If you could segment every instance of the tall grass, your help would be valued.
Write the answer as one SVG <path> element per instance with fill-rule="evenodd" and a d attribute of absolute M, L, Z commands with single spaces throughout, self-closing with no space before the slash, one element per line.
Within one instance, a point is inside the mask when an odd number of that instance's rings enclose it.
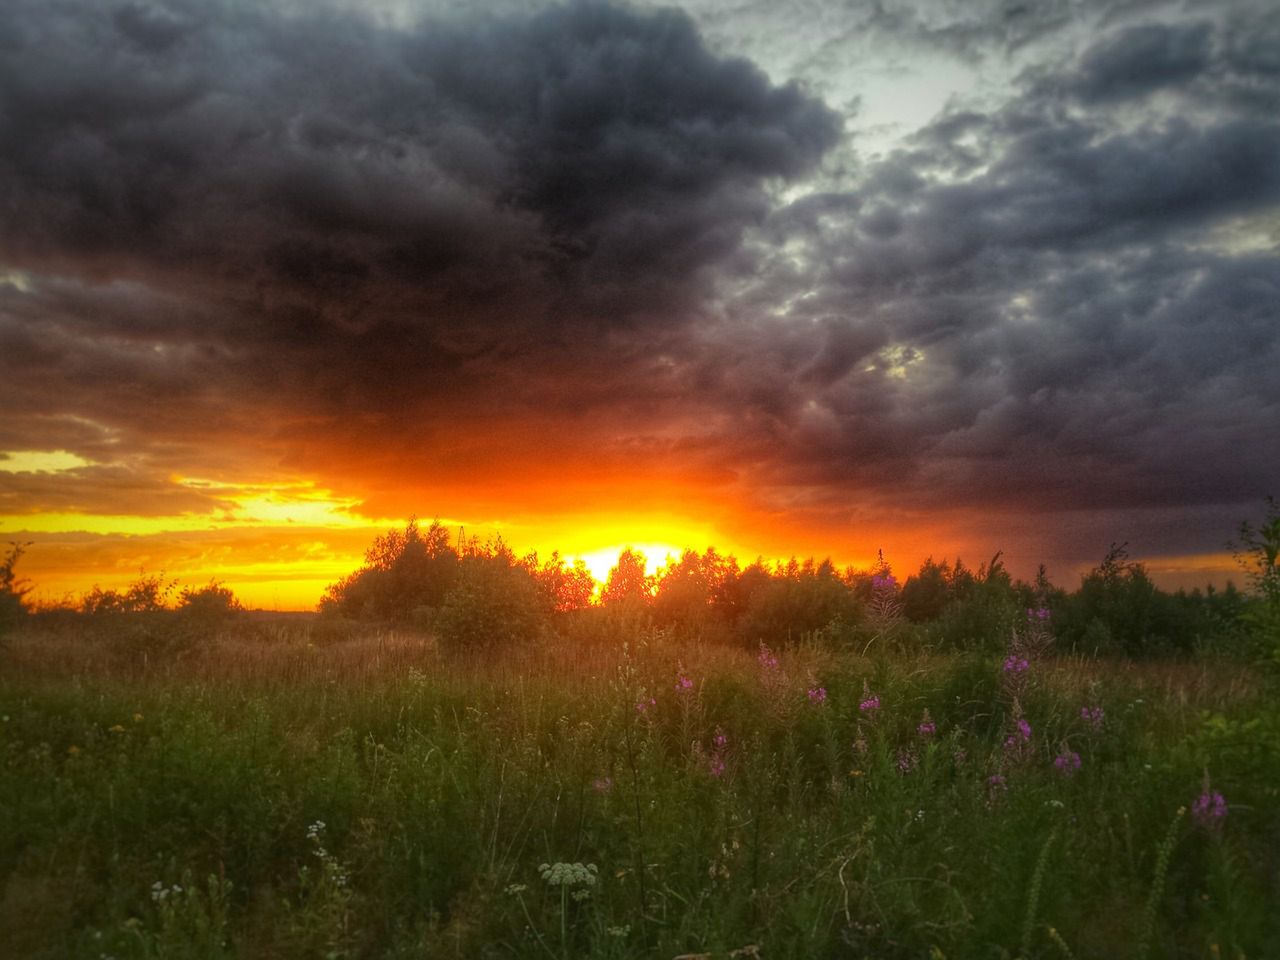
<path fill-rule="evenodd" d="M 1039 660 L 1011 701 L 998 657 L 867 658 L 812 646 L 778 652 L 771 666 L 751 651 L 673 642 L 665 633 L 638 630 L 622 645 L 549 639 L 508 650 L 443 655 L 427 638 L 389 631 L 331 643 L 301 627 L 268 636 L 228 636 L 186 650 L 142 658 L 68 635 L 18 634 L 4 655 L 0 692 L 0 954 L 16 957 L 723 957 L 1280 956 L 1273 904 L 1280 867 L 1280 708 L 1256 678 L 1240 666 Z M 1187 822 L 1172 843 L 1169 820 L 1199 794 L 1207 768 L 1230 809 L 1212 830 Z M 1080 769 L 1054 767 L 1063 750 L 1080 754 Z M 1084 706 L 1103 709 L 1100 725 L 1081 717 Z M 1019 715 L 1031 730 L 1010 749 Z"/>

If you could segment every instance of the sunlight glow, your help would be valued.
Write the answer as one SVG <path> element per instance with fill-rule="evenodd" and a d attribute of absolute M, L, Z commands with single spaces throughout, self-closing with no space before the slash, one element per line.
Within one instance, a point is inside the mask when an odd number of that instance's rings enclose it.
<path fill-rule="evenodd" d="M 53 473 L 67 471 L 90 465 L 91 462 L 65 450 L 55 451 L 16 451 L 0 453 L 0 472 L 9 473 Z"/>

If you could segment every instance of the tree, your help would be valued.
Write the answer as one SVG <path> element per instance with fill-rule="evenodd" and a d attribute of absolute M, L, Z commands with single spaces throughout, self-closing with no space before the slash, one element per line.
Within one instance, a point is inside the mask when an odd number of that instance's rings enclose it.
<path fill-rule="evenodd" d="M 1272 497 L 1266 497 L 1267 510 L 1263 522 L 1255 529 L 1247 520 L 1241 524 L 1238 543 L 1231 544 L 1236 561 L 1245 571 L 1253 597 L 1253 603 L 1242 613 L 1242 617 L 1252 630 L 1267 656 L 1280 663 L 1280 504 Z"/>
<path fill-rule="evenodd" d="M 30 544 L 11 542 L 9 551 L 4 560 L 0 562 L 0 637 L 9 632 L 12 627 L 28 614 L 23 597 L 31 590 L 30 582 L 17 576 L 15 570 L 16 564 Z"/>
<path fill-rule="evenodd" d="M 643 553 L 627 548 L 620 553 L 617 564 L 610 570 L 606 583 L 601 593 L 601 603 L 605 606 L 621 605 L 634 606 L 646 606 L 650 601 L 652 594 L 652 580 L 646 573 L 646 559 Z"/>
<path fill-rule="evenodd" d="M 401 621 L 410 619 L 418 609 L 440 607 L 458 575 L 458 553 L 450 546 L 447 531 L 435 520 L 425 532 L 420 529 L 415 518 L 410 518 L 403 531 L 392 530 L 376 539 L 366 552 L 364 567 L 327 588 L 320 604 L 321 610 L 354 619 Z"/>

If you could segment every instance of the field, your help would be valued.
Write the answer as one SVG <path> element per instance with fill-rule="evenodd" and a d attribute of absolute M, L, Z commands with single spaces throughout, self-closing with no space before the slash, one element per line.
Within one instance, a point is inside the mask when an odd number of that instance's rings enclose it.
<path fill-rule="evenodd" d="M 324 633 L 318 621 L 302 619 L 154 653 L 56 631 L 20 630 L 2 653 L 0 680 L 0 925 L 6 958 L 524 957 L 1221 958 L 1280 956 L 1280 707 L 1261 675 L 1241 664 L 922 654 L 841 651 L 806 643 L 774 650 L 681 642 L 643 623 L 614 625 L 607 643 L 547 638 L 500 652 L 443 652 L 421 632 Z"/>

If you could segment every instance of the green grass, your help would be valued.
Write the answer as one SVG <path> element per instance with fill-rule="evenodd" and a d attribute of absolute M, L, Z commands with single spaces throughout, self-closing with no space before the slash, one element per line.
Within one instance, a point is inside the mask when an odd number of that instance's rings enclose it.
<path fill-rule="evenodd" d="M 549 641 L 503 655 L 451 660 L 417 637 L 383 635 L 313 647 L 302 634 L 250 641 L 228 637 L 179 655 L 119 658 L 102 645 L 67 637 L 14 637 L 0 682 L 0 938 L 12 958 L 262 957 L 875 957 L 1263 957 L 1280 955 L 1275 905 L 1280 864 L 1280 710 L 1273 693 L 1241 667 L 1076 661 L 1036 663 L 1019 704 L 1033 731 L 1019 760 L 1003 744 L 1015 728 L 998 658 L 934 657 L 874 661 L 814 648 L 779 651 L 780 670 L 762 670 L 753 652 L 673 644 L 661 634 L 636 635 L 627 649 Z M 1220 826 L 1206 829 L 1189 812 L 1207 773 L 1231 806 Z M 1064 776 L 1052 762 L 1064 747 L 1081 755 L 1080 772 Z M 1103 728 L 1094 732 L 1079 716 L 1081 705 L 1104 707 Z M 878 712 L 861 714 L 864 685 L 882 701 Z M 916 730 L 927 707 L 938 730 L 926 739 Z M 695 687 L 676 690 L 680 664 Z M 809 700 L 814 685 L 826 687 L 826 702 Z"/>

